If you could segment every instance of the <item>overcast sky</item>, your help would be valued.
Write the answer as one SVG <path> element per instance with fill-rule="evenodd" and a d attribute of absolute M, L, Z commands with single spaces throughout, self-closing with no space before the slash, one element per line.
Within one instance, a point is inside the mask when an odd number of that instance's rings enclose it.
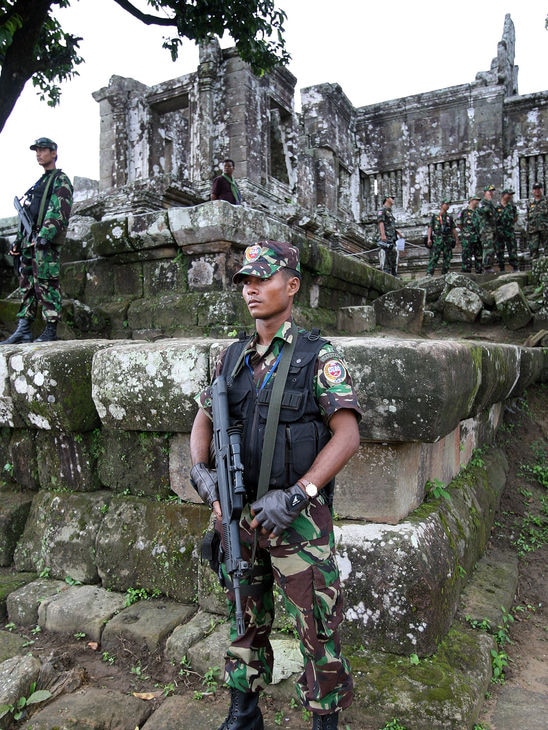
<path fill-rule="evenodd" d="M 539 0 L 504 0 L 492 3 L 470 0 L 444 4 L 436 0 L 396 0 L 375 2 L 364 0 L 277 0 L 277 5 L 287 11 L 286 40 L 292 59 L 289 68 L 297 78 L 297 89 L 324 82 L 337 82 L 355 107 L 473 81 L 477 72 L 488 70 L 502 36 L 505 14 L 510 13 L 516 29 L 516 58 L 520 95 L 548 89 L 548 33 L 544 26 L 548 4 Z M 29 146 L 38 136 L 49 136 L 59 144 L 59 165 L 71 176 L 99 178 L 99 107 L 90 94 L 107 85 L 112 74 L 130 77 L 150 85 L 194 71 L 199 57 L 195 45 L 185 40 L 178 62 L 172 63 L 168 52 L 160 47 L 165 31 L 145 26 L 117 6 L 112 0 L 72 0 L 72 7 L 57 12 L 64 28 L 84 38 L 79 49 L 86 62 L 79 67 L 79 76 L 63 87 L 61 104 L 53 110 L 39 100 L 30 81 L 0 135 L 0 153 L 4 169 L 0 181 L 0 218 L 13 215 L 13 197 L 26 191 L 42 173 Z M 221 40 L 223 47 L 231 46 L 230 38 Z M 295 108 L 301 108 L 298 90 Z"/>

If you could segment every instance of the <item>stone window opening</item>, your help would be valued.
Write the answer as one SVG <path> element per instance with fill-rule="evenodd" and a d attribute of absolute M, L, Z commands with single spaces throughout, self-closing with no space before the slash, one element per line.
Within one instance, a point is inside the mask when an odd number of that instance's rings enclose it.
<path fill-rule="evenodd" d="M 270 133 L 269 137 L 270 167 L 269 173 L 271 177 L 289 186 L 293 185 L 293 176 L 290 164 L 289 135 L 288 133 L 291 128 L 291 114 L 271 100 L 270 117 Z"/>
<path fill-rule="evenodd" d="M 532 185 L 537 182 L 543 185 L 543 191 L 546 191 L 547 176 L 548 154 L 539 154 L 520 157 L 519 162 L 519 195 L 521 199 L 529 199 L 532 195 Z"/>
<path fill-rule="evenodd" d="M 391 171 L 383 172 L 367 173 L 360 171 L 360 189 L 362 205 L 362 217 L 373 215 L 382 207 L 383 199 L 389 195 L 393 196 L 395 204 L 401 208 L 403 205 L 403 187 L 402 180 L 403 176 L 402 169 L 397 169 Z"/>
<path fill-rule="evenodd" d="M 454 202 L 466 200 L 468 195 L 467 174 L 467 167 L 465 158 L 447 160 L 428 164 L 428 203 L 438 206 L 443 198 L 447 198 Z"/>

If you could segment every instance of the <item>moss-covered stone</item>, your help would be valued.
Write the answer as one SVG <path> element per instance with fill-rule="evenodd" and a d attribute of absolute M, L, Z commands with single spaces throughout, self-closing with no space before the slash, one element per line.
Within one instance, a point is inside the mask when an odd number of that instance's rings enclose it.
<path fill-rule="evenodd" d="M 491 674 L 491 662 L 490 651 L 494 646 L 493 638 L 473 631 L 464 625 L 456 622 L 439 645 L 433 656 L 419 660 L 415 657 L 382 653 L 363 648 L 350 655 L 355 684 L 356 702 L 345 714 L 345 718 L 361 727 L 378 727 L 396 717 L 403 726 L 417 730 L 461 730 L 472 727 L 478 716 L 484 693 L 489 685 Z"/>
<path fill-rule="evenodd" d="M 34 497 L 31 510 L 24 532 L 17 545 L 14 557 L 14 563 L 17 570 L 40 572 L 47 568 L 51 577 L 63 580 L 68 577 L 86 583 L 92 584 L 98 582 L 96 559 L 97 536 L 100 525 L 108 508 L 111 494 L 105 491 L 90 493 L 74 493 L 41 491 Z"/>
<path fill-rule="evenodd" d="M 123 592 L 130 588 L 143 588 L 150 592 L 157 590 L 169 597 L 182 602 L 197 601 L 197 581 L 198 546 L 209 518 L 209 510 L 202 506 L 166 503 L 131 497 L 114 497 L 101 525 L 97 540 L 97 566 L 104 587 Z"/>
<path fill-rule="evenodd" d="M 115 492 L 124 492 L 135 495 L 159 498 L 172 496 L 169 474 L 169 434 L 161 434 L 107 429 L 101 432 L 97 446 L 99 453 L 97 469 L 101 483 Z"/>

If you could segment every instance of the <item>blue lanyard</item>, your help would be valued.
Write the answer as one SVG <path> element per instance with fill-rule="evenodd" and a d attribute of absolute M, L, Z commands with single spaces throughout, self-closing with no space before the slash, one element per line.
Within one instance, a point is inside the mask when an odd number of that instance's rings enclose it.
<path fill-rule="evenodd" d="M 271 368 L 266 375 L 262 383 L 258 389 L 260 391 L 264 388 L 269 381 L 276 370 L 280 361 L 285 343 L 284 342 L 276 359 L 274 363 Z M 245 362 L 253 377 L 253 369 L 250 364 L 250 359 L 251 353 L 248 353 L 245 358 Z"/>

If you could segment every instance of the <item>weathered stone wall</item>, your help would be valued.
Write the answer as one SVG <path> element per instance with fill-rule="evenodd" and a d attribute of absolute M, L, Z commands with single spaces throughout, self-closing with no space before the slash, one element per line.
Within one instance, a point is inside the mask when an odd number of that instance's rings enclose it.
<path fill-rule="evenodd" d="M 156 591 L 180 602 L 198 601 L 209 610 L 222 610 L 211 589 L 213 579 L 199 566 L 198 545 L 210 514 L 189 486 L 189 433 L 196 409 L 193 395 L 209 381 L 212 360 L 226 341 L 172 339 L 153 343 L 98 340 L 3 347 L 0 353 L 0 462 L 3 466 L 0 513 L 0 556 L 3 567 L 12 565 L 19 573 L 46 571 L 52 579 L 72 579 L 122 592 L 133 586 Z M 548 350 L 474 343 L 343 338 L 333 340 L 350 363 L 365 414 L 360 451 L 340 474 L 335 500 L 340 561 L 347 587 L 346 637 L 393 651 L 431 653 L 450 624 L 463 583 L 461 567 L 468 570 L 483 552 L 504 481 L 504 464 L 494 456 L 482 469 L 465 469 L 475 449 L 492 442 L 506 400 L 522 394 L 529 384 L 548 380 Z M 446 485 L 459 473 L 459 486 L 448 503 L 424 502 L 426 481 L 435 479 Z"/>
<path fill-rule="evenodd" d="M 396 197 L 396 216 L 409 241 L 419 244 L 430 216 L 444 196 L 452 199 L 455 212 L 466 204 L 468 196 L 489 183 L 513 187 L 522 217 L 534 180 L 546 183 L 548 91 L 520 97 L 518 91 L 514 24 L 507 14 L 497 52 L 488 71 L 478 72 L 474 81 L 355 109 L 338 83 L 320 84 L 301 90 L 301 113 L 294 113 L 295 78 L 285 69 L 258 80 L 232 50 L 221 50 L 216 43 L 202 47 L 197 72 L 150 87 L 116 76 L 93 96 L 101 105 L 101 195 L 87 205 L 102 214 L 123 210 L 144 211 L 164 206 L 193 204 L 208 200 L 211 182 L 225 156 L 233 157 L 245 204 L 269 213 L 299 231 L 320 233 L 332 247 L 353 251 L 371 247 L 376 238 L 375 214 L 388 191 Z"/>

